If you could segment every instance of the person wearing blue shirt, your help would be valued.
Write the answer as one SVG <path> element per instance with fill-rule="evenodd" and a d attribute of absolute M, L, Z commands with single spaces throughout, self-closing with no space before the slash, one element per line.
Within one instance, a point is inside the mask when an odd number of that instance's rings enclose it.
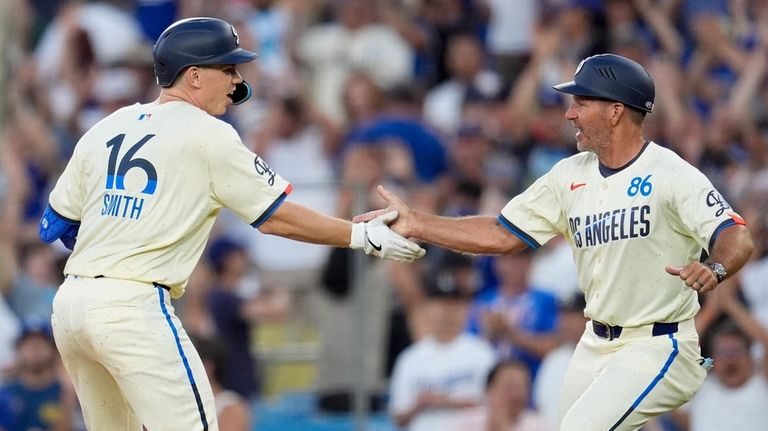
<path fill-rule="evenodd" d="M 56 350 L 50 328 L 43 324 L 26 323 L 16 343 L 17 362 L 12 379 L 0 389 L 0 426 L 8 430 L 43 430 L 67 428 L 71 421 L 71 410 L 64 401 L 62 383 L 58 380 L 57 359 L 58 354 Z"/>
<path fill-rule="evenodd" d="M 483 292 L 475 298 L 467 330 L 473 333 L 481 334 L 492 342 L 500 358 L 520 361 L 526 365 L 534 377 L 544 354 L 526 342 L 530 333 L 539 335 L 551 333 L 556 329 L 557 319 L 557 300 L 552 294 L 531 288 L 527 282 L 528 270 L 533 252 L 529 250 L 516 255 L 496 256 L 494 268 L 499 280 L 496 289 Z"/>

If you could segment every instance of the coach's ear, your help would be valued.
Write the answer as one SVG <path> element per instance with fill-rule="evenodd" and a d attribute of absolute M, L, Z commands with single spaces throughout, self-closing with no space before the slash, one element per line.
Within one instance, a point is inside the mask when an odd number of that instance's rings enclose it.
<path fill-rule="evenodd" d="M 619 123 L 621 119 L 626 113 L 627 108 L 624 104 L 616 102 L 611 104 L 609 108 L 609 117 L 610 123 L 612 127 L 616 127 Z"/>

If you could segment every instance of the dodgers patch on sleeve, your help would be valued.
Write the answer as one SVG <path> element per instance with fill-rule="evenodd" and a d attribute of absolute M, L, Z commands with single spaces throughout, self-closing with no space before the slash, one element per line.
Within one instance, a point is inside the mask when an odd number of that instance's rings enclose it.
<path fill-rule="evenodd" d="M 257 155 L 254 160 L 254 164 L 257 174 L 267 177 L 267 182 L 270 186 L 274 186 L 276 173 L 269 165 L 267 162 L 262 159 Z"/>
<path fill-rule="evenodd" d="M 723 197 L 720 193 L 713 189 L 706 195 L 706 205 L 711 208 L 715 209 L 714 217 L 719 217 L 727 210 L 732 208 L 728 203 Z"/>

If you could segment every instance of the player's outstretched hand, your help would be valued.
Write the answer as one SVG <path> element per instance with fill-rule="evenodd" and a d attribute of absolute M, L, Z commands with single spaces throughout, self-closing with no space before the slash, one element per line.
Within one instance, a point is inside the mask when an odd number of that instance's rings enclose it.
<path fill-rule="evenodd" d="M 398 216 L 394 223 L 388 223 L 393 230 L 406 237 L 410 236 L 410 216 L 411 218 L 410 208 L 396 195 L 379 184 L 377 191 L 382 198 L 388 203 L 388 207 L 383 209 L 371 211 L 363 214 L 358 215 L 353 218 L 353 222 L 362 222 L 369 221 L 396 210 Z"/>
<path fill-rule="evenodd" d="M 365 253 L 400 262 L 411 262 L 424 256 L 426 251 L 417 244 L 403 237 L 389 228 L 388 224 L 398 218 L 398 211 L 390 211 L 376 217 L 369 221 L 353 223 L 350 249 L 364 249 Z"/>

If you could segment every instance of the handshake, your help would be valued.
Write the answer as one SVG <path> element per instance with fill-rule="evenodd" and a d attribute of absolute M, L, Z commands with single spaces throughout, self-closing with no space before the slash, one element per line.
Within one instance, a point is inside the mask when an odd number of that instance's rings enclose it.
<path fill-rule="evenodd" d="M 424 256 L 426 251 L 417 244 L 407 239 L 390 229 L 388 225 L 398 218 L 398 211 L 393 210 L 366 222 L 353 223 L 350 245 L 351 249 L 363 249 L 366 254 L 370 254 L 387 259 L 400 262 L 412 262 Z"/>

